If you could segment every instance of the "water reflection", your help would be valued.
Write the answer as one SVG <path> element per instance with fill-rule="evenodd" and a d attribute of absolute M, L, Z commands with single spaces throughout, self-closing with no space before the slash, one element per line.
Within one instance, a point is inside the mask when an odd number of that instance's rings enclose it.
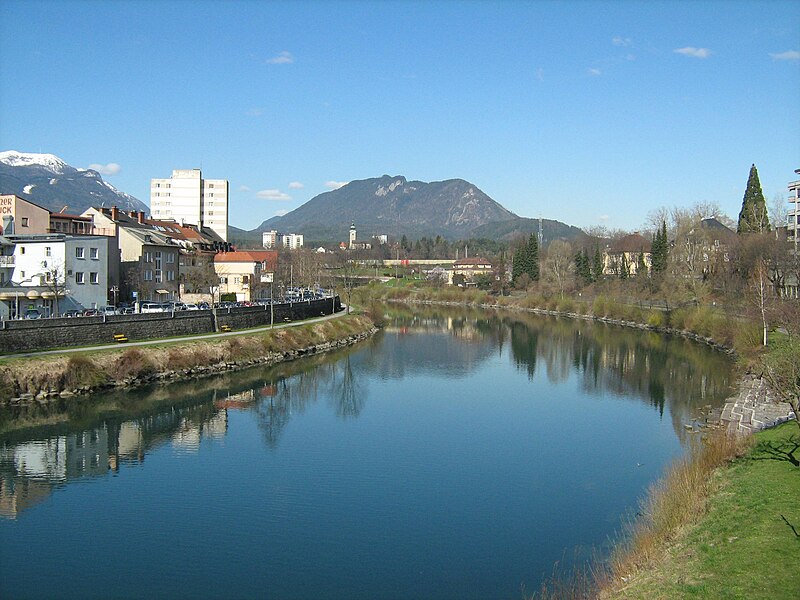
<path fill-rule="evenodd" d="M 719 405 L 731 390 L 730 359 L 688 341 L 588 322 L 504 313 L 419 307 L 412 311 L 394 308 L 393 323 L 359 350 L 346 349 L 265 369 L 261 368 L 207 379 L 132 391 L 110 393 L 96 398 L 58 401 L 52 405 L 8 408 L 0 411 L 0 517 L 13 518 L 50 496 L 55 489 L 71 481 L 108 476 L 129 465 L 139 465 L 155 449 L 169 444 L 177 454 L 196 454 L 204 443 L 216 444 L 228 434 L 231 410 L 251 412 L 266 447 L 276 451 L 290 421 L 323 399 L 340 419 L 357 419 L 366 406 L 370 379 L 397 380 L 422 374 L 445 379 L 462 377 L 492 360 L 508 360 L 531 381 L 543 375 L 549 382 L 563 382 L 575 377 L 583 391 L 605 393 L 648 404 L 661 415 L 668 414 L 679 440 L 687 438 L 686 426 L 704 406 Z"/>

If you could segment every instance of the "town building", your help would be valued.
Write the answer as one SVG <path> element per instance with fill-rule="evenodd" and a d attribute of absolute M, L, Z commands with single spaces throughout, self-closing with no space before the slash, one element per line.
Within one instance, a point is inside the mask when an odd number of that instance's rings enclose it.
<path fill-rule="evenodd" d="M 108 272 L 109 252 L 108 239 L 101 236 L 69 236 L 62 234 L 45 234 L 41 235 L 12 235 L 0 237 L 0 316 L 4 319 L 22 318 L 28 310 L 38 310 L 42 316 L 56 316 L 68 311 L 81 311 L 91 308 L 99 308 L 108 304 L 109 284 Z"/>
<path fill-rule="evenodd" d="M 275 230 L 262 232 L 262 246 L 267 249 L 272 249 L 281 247 L 291 249 L 298 249 L 303 247 L 304 243 L 304 235 L 293 233 L 283 234 Z"/>
<path fill-rule="evenodd" d="M 276 251 L 234 251 L 217 253 L 214 258 L 214 266 L 219 279 L 219 298 L 228 295 L 234 295 L 236 301 L 250 301 L 269 296 L 270 285 L 274 279 L 274 272 L 277 265 L 278 256 Z"/>
<path fill-rule="evenodd" d="M 618 239 L 608 246 L 603 254 L 603 275 L 620 275 L 623 269 L 627 269 L 628 275 L 635 276 L 639 270 L 640 259 L 642 259 L 648 272 L 651 267 L 651 252 L 652 242 L 637 232 Z"/>
<path fill-rule="evenodd" d="M 800 232 L 800 180 L 796 180 L 788 184 L 789 195 L 788 202 L 794 206 L 788 211 L 787 226 L 787 240 L 793 244 L 794 252 L 797 253 L 798 249 L 798 236 Z M 796 169 L 795 173 L 800 176 L 800 169 Z"/>
<path fill-rule="evenodd" d="M 29 201 L 12 194 L 0 195 L 0 234 L 7 235 L 13 234 L 18 235 L 45 234 L 50 232 L 50 211 Z"/>
<path fill-rule="evenodd" d="M 119 256 L 118 282 L 112 282 L 120 291 L 119 298 L 140 301 L 150 300 L 163 302 L 179 298 L 179 258 L 180 248 L 165 231 L 159 231 L 152 225 L 148 223 L 143 211 L 123 212 L 116 207 L 106 208 L 92 208 L 85 210 L 82 216 L 91 216 L 96 231 L 101 231 L 116 242 Z"/>
<path fill-rule="evenodd" d="M 152 217 L 159 220 L 170 220 L 187 222 L 211 229 L 216 232 L 223 241 L 228 241 L 228 213 L 229 187 L 227 179 L 203 179 L 201 169 L 192 169 L 188 170 L 173 170 L 171 179 L 152 179 L 150 201 Z"/>
<path fill-rule="evenodd" d="M 476 277 L 482 275 L 492 275 L 494 271 L 492 264 L 488 259 L 480 257 L 466 258 L 453 261 L 452 268 L 447 270 L 448 283 L 452 284 L 455 276 L 463 276 L 464 282 L 468 284 L 473 282 Z"/>

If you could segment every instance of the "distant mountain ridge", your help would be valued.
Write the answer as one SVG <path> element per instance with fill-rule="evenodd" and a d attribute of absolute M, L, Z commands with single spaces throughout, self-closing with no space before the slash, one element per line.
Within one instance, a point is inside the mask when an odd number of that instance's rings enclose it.
<path fill-rule="evenodd" d="M 382 177 L 353 181 L 338 189 L 318 195 L 291 212 L 265 221 L 251 233 L 256 233 L 275 229 L 284 232 L 302 233 L 306 239 L 318 241 L 347 241 L 349 226 L 355 221 L 359 240 L 366 241 L 375 235 L 386 234 L 397 237 L 404 235 L 412 239 L 440 236 L 450 239 L 465 239 L 471 237 L 491 237 L 492 226 L 499 227 L 505 237 L 528 232 L 530 220 L 519 217 L 502 206 L 473 184 L 460 178 L 435 182 L 409 181 L 403 176 L 382 175 Z M 555 237 L 575 237 L 582 232 L 578 229 L 549 219 L 548 224 Z"/>
<path fill-rule="evenodd" d="M 118 190 L 112 185 L 105 181 L 97 171 L 72 167 L 54 154 L 24 153 L 12 150 L 0 152 L 0 193 L 16 195 L 54 212 L 59 212 L 67 205 L 66 213 L 79 214 L 88 208 L 94 206 L 116 206 L 127 211 L 141 211 L 150 212 L 148 206 L 136 198 Z"/>

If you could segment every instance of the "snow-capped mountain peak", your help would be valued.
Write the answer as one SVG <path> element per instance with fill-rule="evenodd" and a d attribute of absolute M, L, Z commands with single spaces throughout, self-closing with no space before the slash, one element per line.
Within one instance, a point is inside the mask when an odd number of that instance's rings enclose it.
<path fill-rule="evenodd" d="M 11 150 L 0 152 L 0 162 L 12 166 L 41 166 L 55 173 L 61 174 L 68 165 L 60 158 L 52 154 L 26 153 Z"/>

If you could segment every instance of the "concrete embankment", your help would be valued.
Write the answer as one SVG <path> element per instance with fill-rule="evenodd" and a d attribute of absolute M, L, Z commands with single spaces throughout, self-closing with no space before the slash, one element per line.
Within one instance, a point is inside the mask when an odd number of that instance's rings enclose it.
<path fill-rule="evenodd" d="M 10 360 L 0 367 L 0 405 L 18 405 L 36 402 L 45 403 L 61 398 L 96 392 L 112 388 L 136 386 L 153 383 L 204 377 L 259 365 L 265 366 L 354 344 L 373 335 L 377 330 L 370 318 L 352 315 L 336 319 L 277 330 L 263 331 L 226 338 L 188 343 L 176 343 L 100 352 Z"/>

